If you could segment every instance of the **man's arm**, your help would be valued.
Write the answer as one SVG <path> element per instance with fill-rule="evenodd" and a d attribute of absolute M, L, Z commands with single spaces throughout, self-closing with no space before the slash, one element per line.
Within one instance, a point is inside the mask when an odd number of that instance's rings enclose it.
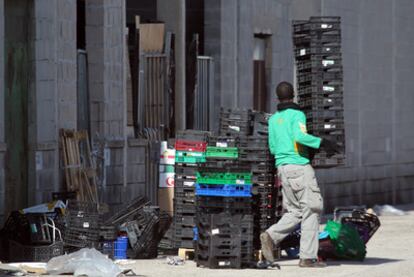
<path fill-rule="evenodd" d="M 271 119 L 269 119 L 268 122 L 268 143 L 270 152 L 271 152 L 274 156 L 276 152 L 275 149 L 274 132 L 274 124 L 271 124 Z"/>
<path fill-rule="evenodd" d="M 320 146 L 322 139 L 318 137 L 311 135 L 307 133 L 306 124 L 306 118 L 304 114 L 305 113 L 299 112 L 301 113 L 297 113 L 297 115 L 294 119 L 292 128 L 293 132 L 294 140 L 299 143 L 306 146 L 316 149 L 318 149 Z"/>

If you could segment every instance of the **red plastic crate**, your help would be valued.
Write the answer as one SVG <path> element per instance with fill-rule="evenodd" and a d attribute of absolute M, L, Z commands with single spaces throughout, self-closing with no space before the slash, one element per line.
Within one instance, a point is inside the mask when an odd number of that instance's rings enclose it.
<path fill-rule="evenodd" d="M 206 151 L 207 143 L 208 142 L 200 141 L 180 140 L 176 140 L 175 147 L 176 150 L 181 151 L 187 151 L 204 152 Z"/>

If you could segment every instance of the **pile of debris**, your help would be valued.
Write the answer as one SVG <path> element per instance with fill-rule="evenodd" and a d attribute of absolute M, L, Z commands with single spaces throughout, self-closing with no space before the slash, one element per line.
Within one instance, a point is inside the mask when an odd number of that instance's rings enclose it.
<path fill-rule="evenodd" d="M 16 211 L 11 214 L 0 233 L 1 248 L 7 251 L 1 251 L 2 260 L 12 262 L 47 262 L 52 258 L 67 253 L 71 253 L 84 248 L 94 248 L 111 258 L 121 259 L 126 258 L 156 258 L 158 244 L 168 229 L 172 218 L 166 213 L 159 210 L 158 206 L 153 206 L 143 197 L 138 197 L 128 205 L 112 216 L 105 220 L 103 214 L 98 211 L 98 204 L 73 200 L 68 200 L 66 205 L 59 205 L 59 208 L 46 212 L 36 212 L 36 213 Z M 46 208 L 49 204 L 44 204 Z"/>

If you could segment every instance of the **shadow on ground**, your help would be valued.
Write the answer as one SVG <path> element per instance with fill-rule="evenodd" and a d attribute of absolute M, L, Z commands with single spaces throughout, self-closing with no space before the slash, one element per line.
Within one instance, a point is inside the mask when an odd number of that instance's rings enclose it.
<path fill-rule="evenodd" d="M 380 258 L 376 257 L 369 257 L 362 261 L 354 261 L 328 260 L 327 262 L 329 266 L 351 265 L 371 265 L 369 266 L 375 265 L 379 265 L 389 263 L 399 262 L 405 260 L 397 259 Z"/>

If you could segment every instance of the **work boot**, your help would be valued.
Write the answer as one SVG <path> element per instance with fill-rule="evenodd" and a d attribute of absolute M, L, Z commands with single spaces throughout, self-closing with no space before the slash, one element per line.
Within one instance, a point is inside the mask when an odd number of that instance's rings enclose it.
<path fill-rule="evenodd" d="M 327 264 L 323 262 L 321 262 L 316 259 L 300 259 L 299 266 L 300 267 L 320 268 L 323 268 L 327 266 Z"/>
<path fill-rule="evenodd" d="M 270 262 L 274 262 L 273 249 L 273 242 L 270 236 L 267 232 L 263 232 L 260 236 L 261 244 L 261 248 L 262 254 L 266 260 Z"/>

